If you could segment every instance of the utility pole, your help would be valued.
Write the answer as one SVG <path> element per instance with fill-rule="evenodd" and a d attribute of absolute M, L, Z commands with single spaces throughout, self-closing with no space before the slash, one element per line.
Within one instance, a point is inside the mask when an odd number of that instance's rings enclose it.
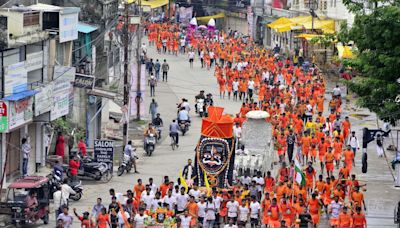
<path fill-rule="evenodd" d="M 127 145 L 128 141 L 129 116 L 129 112 L 128 111 L 130 107 L 128 106 L 129 104 L 129 92 L 130 86 L 129 88 L 128 73 L 128 63 L 129 39 L 128 27 L 129 21 L 129 8 L 128 3 L 129 2 L 125 1 L 124 8 L 124 20 L 123 35 L 124 57 L 124 95 L 123 104 L 126 109 L 127 113 L 127 117 L 123 125 L 123 146 Z"/>
<path fill-rule="evenodd" d="M 140 22 L 137 26 L 137 45 L 136 50 L 137 70 L 137 93 L 135 101 L 137 106 L 137 120 L 140 120 L 140 110 L 141 102 L 143 102 L 141 91 L 141 71 L 142 65 L 140 56 L 141 48 L 141 43 L 142 35 L 141 26 L 142 13 L 141 0 L 138 0 L 138 13 Z"/>

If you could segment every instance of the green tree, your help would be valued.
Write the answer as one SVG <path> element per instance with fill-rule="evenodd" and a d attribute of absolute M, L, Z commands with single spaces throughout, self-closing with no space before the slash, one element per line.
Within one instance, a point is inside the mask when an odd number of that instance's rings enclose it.
<path fill-rule="evenodd" d="M 359 71 L 361 76 L 347 82 L 349 89 L 358 95 L 358 104 L 376 113 L 380 119 L 393 123 L 400 118 L 400 103 L 396 102 L 396 98 L 400 93 L 400 85 L 397 81 L 400 77 L 400 44 L 399 40 L 400 34 L 400 13 L 399 0 L 392 2 L 387 1 L 381 2 L 374 0 L 370 1 L 368 5 L 375 6 L 371 9 L 367 10 L 359 3 L 355 3 L 349 0 L 343 0 L 348 9 L 356 14 L 355 20 L 353 26 L 350 30 L 348 36 L 350 40 L 354 41 L 358 49 L 358 54 L 352 65 Z"/>

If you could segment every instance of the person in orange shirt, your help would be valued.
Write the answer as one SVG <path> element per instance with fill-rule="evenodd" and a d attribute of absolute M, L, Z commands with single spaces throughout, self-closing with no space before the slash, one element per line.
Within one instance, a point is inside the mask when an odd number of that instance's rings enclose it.
<path fill-rule="evenodd" d="M 266 226 L 269 222 L 269 217 L 270 217 L 269 213 L 269 209 L 271 204 L 270 194 L 269 192 L 265 192 L 265 196 L 263 200 L 261 205 L 262 211 L 262 224 Z"/>
<path fill-rule="evenodd" d="M 309 208 L 309 212 L 311 216 L 312 220 L 312 223 L 314 227 L 317 227 L 320 221 L 320 208 L 321 204 L 319 200 L 316 198 L 317 194 L 315 193 L 313 193 L 310 200 L 308 202 Z"/>
<path fill-rule="evenodd" d="M 326 165 L 327 175 L 330 176 L 331 176 L 333 172 L 334 166 L 333 161 L 334 163 L 334 156 L 332 152 L 332 147 L 329 147 L 328 150 L 328 152 L 325 156 L 325 167 Z"/>
<path fill-rule="evenodd" d="M 328 148 L 330 146 L 326 141 L 325 143 L 325 138 L 321 138 L 321 141 L 318 146 L 319 157 L 321 169 L 322 174 L 323 173 L 324 161 L 325 156 Z"/>
<path fill-rule="evenodd" d="M 266 193 L 270 193 L 274 191 L 275 187 L 275 179 L 271 176 L 271 172 L 269 171 L 267 171 L 266 177 L 264 179 L 264 184 L 265 182 L 264 188 L 264 192 Z"/>
<path fill-rule="evenodd" d="M 225 96 L 225 85 L 226 81 L 223 77 L 223 76 L 219 77 L 218 76 L 218 80 L 217 78 L 219 86 L 220 98 L 224 98 Z"/>
<path fill-rule="evenodd" d="M 304 171 L 306 179 L 306 188 L 308 192 L 312 192 L 312 191 L 314 188 L 314 181 L 316 178 L 316 170 L 313 168 L 311 160 L 309 163 L 308 161 L 308 167 L 304 169 Z"/>
<path fill-rule="evenodd" d="M 347 144 L 349 135 L 351 128 L 351 124 L 349 120 L 349 117 L 346 116 L 344 121 L 342 123 L 342 130 L 344 139 L 344 143 Z"/>
<path fill-rule="evenodd" d="M 197 223 L 198 211 L 199 208 L 197 203 L 195 202 L 195 198 L 194 196 L 190 196 L 189 201 L 186 206 L 186 210 L 187 209 L 189 214 L 192 218 L 192 220 L 191 224 L 194 225 Z"/>
<path fill-rule="evenodd" d="M 233 79 L 231 76 L 226 82 L 228 95 L 228 99 L 230 99 L 233 88 Z"/>
<path fill-rule="evenodd" d="M 244 79 L 240 81 L 239 84 L 239 98 L 241 101 L 243 97 L 243 102 L 246 98 L 247 84 Z"/>
<path fill-rule="evenodd" d="M 324 109 L 324 98 L 323 96 L 319 96 L 317 99 L 317 112 L 319 113 L 323 113 Z"/>
<path fill-rule="evenodd" d="M 334 155 L 335 159 L 336 167 L 339 168 L 340 159 L 342 154 L 342 147 L 343 145 L 341 141 L 340 143 L 340 139 L 341 138 L 337 137 L 336 136 L 335 141 L 333 144 L 334 151 Z"/>
<path fill-rule="evenodd" d="M 280 211 L 282 215 L 282 219 L 285 221 L 285 225 L 289 227 L 291 226 L 293 222 L 293 218 L 295 214 L 295 210 L 286 199 L 287 198 L 282 198 L 281 202 L 279 205 L 279 211 Z"/>
<path fill-rule="evenodd" d="M 309 137 L 308 133 L 305 133 L 304 137 L 302 137 L 302 142 L 301 140 L 302 146 L 302 159 L 304 165 L 304 161 L 307 162 L 308 162 L 308 156 L 310 149 L 311 138 Z"/>
<path fill-rule="evenodd" d="M 359 191 L 359 186 L 356 186 L 354 189 L 354 191 L 351 195 L 351 202 L 354 208 L 354 206 L 359 206 L 359 207 L 363 206 L 365 211 L 366 209 L 366 207 L 364 199 L 363 193 Z"/>
<path fill-rule="evenodd" d="M 280 228 L 280 218 L 281 212 L 277 204 L 277 199 L 275 198 L 273 198 L 270 206 L 268 210 L 268 214 L 270 214 L 269 219 L 269 223 L 268 223 L 270 228 Z"/>
<path fill-rule="evenodd" d="M 356 208 L 356 213 L 353 214 L 352 219 L 352 228 L 367 228 L 367 224 L 365 216 L 362 212 L 361 214 L 361 208 L 362 207 L 358 206 Z"/>
<path fill-rule="evenodd" d="M 106 213 L 106 208 L 103 207 L 101 210 L 101 212 L 97 217 L 97 227 L 100 228 L 108 228 L 106 227 L 111 226 L 109 218 L 109 214 Z"/>
<path fill-rule="evenodd" d="M 343 163 L 343 167 L 341 169 L 340 167 L 339 174 L 339 178 L 338 178 L 339 180 L 344 179 L 346 179 L 344 180 L 348 179 L 350 172 L 349 168 L 347 167 L 346 163 Z"/>
<path fill-rule="evenodd" d="M 284 132 L 280 132 L 282 133 L 277 137 L 277 143 L 276 141 L 277 148 L 277 152 L 279 157 L 279 161 L 281 162 L 285 160 L 286 143 L 286 138 L 284 134 Z"/>
<path fill-rule="evenodd" d="M 338 228 L 351 228 L 351 224 L 352 218 L 350 214 L 346 212 L 348 208 L 345 206 L 344 206 L 341 213 L 339 214 L 338 221 Z"/>
<path fill-rule="evenodd" d="M 354 154 L 352 150 L 351 151 L 351 146 L 349 145 L 347 145 L 347 147 L 345 151 L 344 152 L 344 161 L 346 164 L 346 165 L 350 172 L 351 172 L 353 166 Z"/>
<path fill-rule="evenodd" d="M 140 201 L 141 195 L 142 193 L 145 189 L 145 187 L 142 182 L 142 179 L 138 179 L 137 182 L 138 182 L 134 187 L 133 192 L 135 193 L 136 197 L 137 200 Z"/>

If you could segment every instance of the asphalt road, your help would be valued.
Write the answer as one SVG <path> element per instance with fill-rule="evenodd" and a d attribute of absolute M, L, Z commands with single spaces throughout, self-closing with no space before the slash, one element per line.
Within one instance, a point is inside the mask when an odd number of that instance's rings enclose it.
<path fill-rule="evenodd" d="M 109 183 L 103 183 L 91 181 L 84 181 L 84 196 L 80 201 L 71 203 L 70 209 L 76 208 L 79 213 L 86 211 L 90 212 L 98 197 L 102 197 L 105 206 L 111 201 L 107 191 L 112 187 L 118 192 L 124 192 L 128 189 L 132 189 L 138 178 L 142 178 L 146 184 L 149 178 L 153 177 L 156 184 L 160 184 L 163 176 L 168 175 L 172 181 L 176 179 L 189 158 L 194 158 L 194 148 L 200 136 L 201 120 L 194 112 L 194 96 L 201 90 L 212 93 L 214 97 L 215 105 L 223 106 L 227 114 L 235 114 L 240 108 L 241 103 L 219 98 L 219 94 L 215 78 L 212 70 L 201 69 L 199 61 L 195 59 L 194 68 L 190 70 L 187 56 L 158 55 L 153 48 L 149 47 L 149 57 L 162 61 L 166 59 L 170 66 L 170 70 L 167 84 L 161 81 L 157 86 L 154 98 L 159 106 L 158 111 L 163 119 L 164 124 L 168 126 L 172 119 L 176 117 L 176 104 L 183 98 L 187 98 L 193 108 L 191 112 L 192 124 L 188 133 L 180 139 L 180 148 L 173 151 L 169 145 L 170 141 L 166 134 L 167 128 L 163 129 L 162 140 L 157 146 L 152 157 L 148 157 L 144 154 L 139 141 L 138 153 L 140 158 L 138 164 L 140 174 L 125 174 L 119 178 L 116 174 Z M 358 177 L 367 182 L 367 190 L 365 195 L 368 208 L 367 213 L 368 227 L 396 227 L 393 223 L 393 207 L 400 198 L 400 191 L 393 188 L 392 180 L 384 159 L 378 159 L 373 149 L 376 144 L 372 143 L 369 153 L 369 173 Z M 365 120 L 350 118 L 357 132 L 358 138 L 362 139 L 360 129 L 365 126 L 374 127 L 375 123 L 374 116 L 368 113 L 369 117 Z M 356 172 L 360 174 L 361 156 L 357 154 L 356 163 Z M 151 99 L 148 86 L 146 92 L 146 112 L 148 112 L 148 105 Z M 54 214 L 51 214 L 51 222 L 49 226 L 37 225 L 35 227 L 54 227 Z M 323 223 L 318 227 L 328 227 L 323 216 Z M 76 219 L 73 227 L 80 227 Z M 349 113 L 355 112 L 349 108 L 345 111 Z"/>

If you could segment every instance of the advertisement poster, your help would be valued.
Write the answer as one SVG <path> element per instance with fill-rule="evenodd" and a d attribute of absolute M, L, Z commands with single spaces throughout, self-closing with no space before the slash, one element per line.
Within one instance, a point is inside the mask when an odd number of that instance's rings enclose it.
<path fill-rule="evenodd" d="M 6 67 L 5 73 L 4 86 L 4 95 L 7 96 L 17 93 L 22 92 L 27 90 L 27 72 L 25 68 L 25 62 L 19 62 L 14 64 L 13 64 Z"/>
<path fill-rule="evenodd" d="M 70 109 L 70 94 L 72 87 L 72 83 L 75 78 L 75 67 L 56 66 L 55 69 L 54 76 L 53 99 L 53 106 L 51 112 L 50 119 L 53 120 L 68 114 Z"/>
<path fill-rule="evenodd" d="M 8 110 L 8 106 L 6 102 L 4 101 L 0 101 L 0 133 L 2 133 L 7 132 L 8 128 Z"/>
<path fill-rule="evenodd" d="M 189 23 L 190 19 L 191 20 L 193 12 L 193 7 L 180 7 L 179 10 L 179 22 L 184 23 Z"/>
<path fill-rule="evenodd" d="M 29 98 L 13 102 L 9 102 L 9 121 L 8 126 L 9 124 L 9 130 L 12 130 L 32 121 L 33 117 L 33 99 L 34 98 L 30 97 Z"/>
<path fill-rule="evenodd" d="M 41 69 L 43 66 L 43 51 L 38 51 L 40 52 L 37 52 L 29 54 L 26 55 L 25 68 L 27 72 L 33 71 L 39 69 Z"/>
<path fill-rule="evenodd" d="M 37 116 L 38 116 L 44 113 L 51 111 L 52 107 L 53 96 L 53 83 L 50 83 L 44 87 L 40 88 L 40 92 L 36 94 L 35 94 L 34 98 L 35 100 L 34 115 Z"/>
<path fill-rule="evenodd" d="M 67 41 L 76 40 L 78 37 L 78 12 L 73 12 L 75 13 L 63 14 L 60 13 L 59 20 L 59 37 L 60 43 L 67 42 Z"/>
<path fill-rule="evenodd" d="M 114 151 L 114 141 L 108 140 L 94 140 L 94 159 L 98 162 L 103 162 L 109 164 L 110 170 L 112 170 Z"/>

